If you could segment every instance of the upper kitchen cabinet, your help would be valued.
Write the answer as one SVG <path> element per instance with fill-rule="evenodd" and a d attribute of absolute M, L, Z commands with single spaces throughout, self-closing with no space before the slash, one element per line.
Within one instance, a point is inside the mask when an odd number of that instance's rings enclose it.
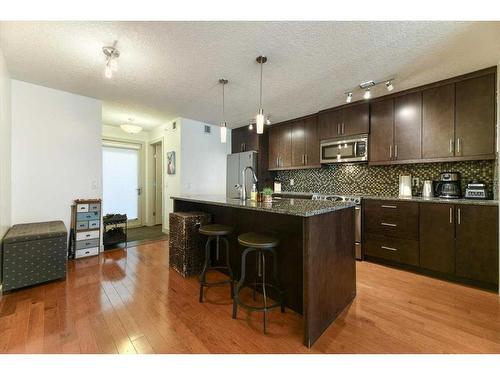
<path fill-rule="evenodd" d="M 287 124 L 276 125 L 270 128 L 269 133 L 269 170 L 282 169 L 288 168 L 292 166 L 292 123 L 285 123 Z"/>
<path fill-rule="evenodd" d="M 441 158 L 454 157 L 455 119 L 455 86 L 453 83 L 429 89 L 422 91 L 422 155 L 423 159 Z"/>
<path fill-rule="evenodd" d="M 496 75 L 493 73 L 486 75 L 457 82 L 455 86 L 456 105 L 455 120 L 455 155 L 462 157 L 494 156 L 495 150 L 495 93 Z"/>
<path fill-rule="evenodd" d="M 421 113 L 422 105 L 422 92 L 416 92 L 394 98 L 394 148 L 393 152 L 394 160 L 401 161 L 408 161 L 421 159 L 421 131 L 422 117 Z"/>
<path fill-rule="evenodd" d="M 330 111 L 319 113 L 318 118 L 318 131 L 320 140 L 329 139 L 341 136 L 341 131 L 340 127 L 342 111 L 340 110 L 333 110 Z"/>
<path fill-rule="evenodd" d="M 346 106 L 340 109 L 321 112 L 318 117 L 318 128 L 320 140 L 362 134 L 367 134 L 369 131 L 369 104 L 365 102 Z"/>
<path fill-rule="evenodd" d="M 307 118 L 276 125 L 271 128 L 269 134 L 269 169 L 272 170 L 292 168 L 292 169 L 320 167 L 319 156 L 319 143 L 317 117 L 312 116 Z"/>
<path fill-rule="evenodd" d="M 388 99 L 380 101 L 371 104 L 371 110 L 369 152 L 369 160 L 372 162 L 387 162 L 391 161 L 393 156 L 394 136 L 394 99 Z"/>
<path fill-rule="evenodd" d="M 251 130 L 246 126 L 234 129 L 233 129 L 231 133 L 231 145 L 232 153 L 235 153 L 249 151 L 259 151 L 259 145 L 260 137 L 264 136 L 256 133 L 255 130 Z"/>

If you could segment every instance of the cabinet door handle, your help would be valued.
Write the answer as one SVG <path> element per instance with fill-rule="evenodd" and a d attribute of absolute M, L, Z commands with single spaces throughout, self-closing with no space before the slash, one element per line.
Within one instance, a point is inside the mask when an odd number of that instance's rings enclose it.
<path fill-rule="evenodd" d="M 277 155 L 276 160 L 276 165 L 275 163 L 276 167 L 279 167 L 279 158 Z"/>
<path fill-rule="evenodd" d="M 452 212 L 453 214 L 453 209 L 451 206 L 449 209 L 449 223 L 452 224 L 453 222 L 453 217 Z"/>
<path fill-rule="evenodd" d="M 305 164 L 308 164 L 308 154 L 305 154 Z"/>
<path fill-rule="evenodd" d="M 457 153 L 460 154 L 461 152 L 461 145 L 460 138 L 457 138 Z"/>
<path fill-rule="evenodd" d="M 341 127 L 342 131 L 342 134 L 345 134 L 345 125 L 342 121 L 342 129 Z"/>
<path fill-rule="evenodd" d="M 459 225 L 461 224 L 461 210 L 462 209 L 458 208 L 457 216 L 457 220 Z"/>
<path fill-rule="evenodd" d="M 337 135 L 340 135 L 341 134 L 340 127 L 340 123 L 338 123 L 337 126 Z"/>
<path fill-rule="evenodd" d="M 390 155 L 390 159 L 392 159 L 392 147 L 394 146 L 390 145 L 389 151 Z"/>
<path fill-rule="evenodd" d="M 385 246 L 381 246 L 381 250 L 382 249 L 393 251 L 397 251 L 397 249 L 395 248 Z"/>
<path fill-rule="evenodd" d="M 453 139 L 450 139 L 449 142 L 449 153 L 452 154 L 453 154 Z"/>
<path fill-rule="evenodd" d="M 394 151 L 395 155 L 395 159 L 399 158 L 398 157 L 398 145 L 395 145 L 395 150 Z"/>
<path fill-rule="evenodd" d="M 382 227 L 383 226 L 396 227 L 397 227 L 397 224 L 389 223 L 381 222 Z"/>
<path fill-rule="evenodd" d="M 395 209 L 398 207 L 395 205 L 381 205 L 381 208 L 386 208 Z"/>

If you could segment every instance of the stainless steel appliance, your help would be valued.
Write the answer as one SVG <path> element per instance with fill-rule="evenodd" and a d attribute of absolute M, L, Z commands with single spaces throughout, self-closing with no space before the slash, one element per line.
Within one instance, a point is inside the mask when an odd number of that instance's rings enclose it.
<path fill-rule="evenodd" d="M 440 181 L 435 181 L 434 188 L 435 196 L 442 198 L 451 198 L 456 199 L 461 197 L 461 191 L 460 172 L 442 172 L 440 175 Z"/>
<path fill-rule="evenodd" d="M 465 198 L 470 199 L 487 199 L 488 193 L 487 195 L 487 191 L 486 184 L 480 182 L 476 180 L 474 180 L 467 184 L 465 192 Z"/>
<path fill-rule="evenodd" d="M 362 225 L 361 202 L 361 197 L 357 196 L 330 195 L 313 194 L 312 199 L 315 200 L 323 200 L 342 201 L 353 202 L 356 204 L 355 209 L 355 258 L 362 261 Z"/>
<path fill-rule="evenodd" d="M 236 153 L 227 155 L 227 165 L 226 188 L 226 196 L 232 198 L 240 198 L 243 185 L 243 175 L 246 168 L 251 167 L 256 175 L 257 169 L 257 151 L 248 151 L 246 152 Z M 254 181 L 254 177 L 252 173 L 245 173 L 245 181 L 244 181 L 247 193 L 251 191 Z"/>
<path fill-rule="evenodd" d="M 321 159 L 321 163 L 359 162 L 368 161 L 368 134 L 351 137 L 347 137 L 338 139 L 320 141 L 322 142 L 320 147 L 321 151 L 320 155 Z"/>

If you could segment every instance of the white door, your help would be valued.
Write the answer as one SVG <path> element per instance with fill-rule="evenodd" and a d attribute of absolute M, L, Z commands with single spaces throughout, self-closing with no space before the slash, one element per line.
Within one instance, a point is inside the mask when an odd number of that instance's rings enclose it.
<path fill-rule="evenodd" d="M 162 182 L 162 167 L 163 169 L 162 160 L 162 143 L 158 143 L 153 145 L 154 149 L 154 160 L 155 164 L 154 173 L 154 188 L 155 192 L 154 197 L 154 221 L 155 225 L 162 224 L 162 219 L 163 215 L 162 210 L 162 191 L 163 187 Z"/>
<path fill-rule="evenodd" d="M 130 225 L 142 225 L 141 210 L 141 199 L 140 172 L 141 146 L 136 144 L 119 143 L 110 142 L 106 141 L 103 145 L 103 214 L 126 214 Z"/>

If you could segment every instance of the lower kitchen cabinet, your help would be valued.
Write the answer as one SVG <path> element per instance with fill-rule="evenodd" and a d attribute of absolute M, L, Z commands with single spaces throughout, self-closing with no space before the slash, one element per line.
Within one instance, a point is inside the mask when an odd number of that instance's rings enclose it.
<path fill-rule="evenodd" d="M 426 203 L 420 205 L 420 266 L 425 269 L 450 274 L 455 274 L 455 206 L 451 204 L 438 204 Z"/>
<path fill-rule="evenodd" d="M 403 264 L 415 266 L 419 266 L 419 242 L 414 240 L 390 237 L 368 233 L 365 237 L 364 253 L 367 255 Z"/>
<path fill-rule="evenodd" d="M 457 276 L 492 284 L 498 284 L 499 266 L 498 217 L 498 208 L 493 206 L 486 206 L 458 205 L 456 208 L 456 274 Z"/>
<path fill-rule="evenodd" d="M 364 223 L 363 236 L 363 252 L 366 260 L 385 261 L 395 265 L 410 266 L 415 270 L 438 277 L 471 284 L 494 290 L 498 287 L 499 273 L 498 207 L 469 204 L 465 205 L 450 203 L 417 203 L 413 202 L 365 200 L 363 204 Z"/>

